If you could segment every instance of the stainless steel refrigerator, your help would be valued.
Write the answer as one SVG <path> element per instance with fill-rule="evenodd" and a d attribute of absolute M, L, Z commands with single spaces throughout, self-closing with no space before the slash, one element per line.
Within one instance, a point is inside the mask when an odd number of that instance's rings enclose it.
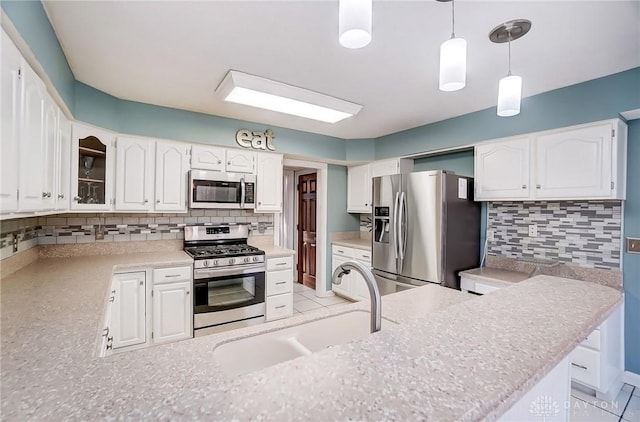
<path fill-rule="evenodd" d="M 473 201 L 473 178 L 460 176 L 448 171 L 427 171 L 373 178 L 373 201 L 372 268 L 382 294 L 387 294 L 432 282 L 448 287 L 459 289 L 459 271 L 478 267 L 480 256 L 480 204 Z"/>

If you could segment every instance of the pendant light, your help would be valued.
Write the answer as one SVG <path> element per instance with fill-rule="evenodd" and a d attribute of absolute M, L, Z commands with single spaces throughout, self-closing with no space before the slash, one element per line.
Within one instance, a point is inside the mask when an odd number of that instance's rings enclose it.
<path fill-rule="evenodd" d="M 467 44 L 465 39 L 455 37 L 455 13 L 454 0 L 437 0 L 443 2 L 447 2 L 451 1 L 452 5 L 451 9 L 452 13 L 452 31 L 451 38 L 441 44 L 440 53 L 439 89 L 443 91 L 456 91 L 465 87 L 466 83 L 466 60 Z"/>
<path fill-rule="evenodd" d="M 347 48 L 354 49 L 362 48 L 369 44 L 371 40 L 372 24 L 372 0 L 339 0 L 339 41 L 342 46 Z"/>
<path fill-rule="evenodd" d="M 520 109 L 522 85 L 522 78 L 511 73 L 511 42 L 520 38 L 526 34 L 531 29 L 531 21 L 524 19 L 517 19 L 503 23 L 492 30 L 489 35 L 491 41 L 497 43 L 508 42 L 508 74 L 500 80 L 499 85 L 497 108 L 497 116 L 506 117 L 514 116 L 520 113 Z"/>

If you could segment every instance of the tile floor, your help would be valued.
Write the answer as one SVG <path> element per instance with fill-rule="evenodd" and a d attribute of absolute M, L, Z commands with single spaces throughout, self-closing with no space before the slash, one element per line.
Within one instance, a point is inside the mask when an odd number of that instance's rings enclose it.
<path fill-rule="evenodd" d="M 584 391 L 577 388 L 572 388 L 571 395 L 570 421 L 589 422 L 640 422 L 640 388 L 627 384 L 626 383 L 614 401 L 608 402 L 600 400 Z"/>
<path fill-rule="evenodd" d="M 294 283 L 294 299 L 293 297 L 294 314 L 306 313 L 317 309 L 350 303 L 349 301 L 338 296 L 333 296 L 325 298 L 316 297 L 315 290 L 298 283 Z"/>

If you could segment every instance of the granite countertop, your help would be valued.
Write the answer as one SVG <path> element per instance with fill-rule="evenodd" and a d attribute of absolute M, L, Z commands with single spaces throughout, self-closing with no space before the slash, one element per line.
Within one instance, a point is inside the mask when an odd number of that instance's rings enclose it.
<path fill-rule="evenodd" d="M 371 251 L 371 240 L 359 239 L 342 239 L 340 240 L 334 240 L 331 242 L 333 245 L 349 247 L 353 248 L 366 250 Z"/>
<path fill-rule="evenodd" d="M 528 274 L 523 272 L 513 271 L 496 268 L 490 268 L 484 267 L 482 268 L 477 268 L 460 272 L 459 275 L 473 280 L 485 282 L 488 284 L 501 287 L 510 285 L 514 283 L 520 282 L 529 278 Z"/>
<path fill-rule="evenodd" d="M 223 342 L 369 306 L 364 302 L 326 308 L 316 312 L 247 328 L 99 358 L 94 355 L 96 337 L 113 268 L 125 269 L 143 265 L 175 265 L 191 261 L 182 252 L 40 260 L 1 281 L 2 418 L 7 420 L 40 419 L 95 419 L 114 418 L 183 420 L 188 419 L 229 420 L 308 420 L 310 414 L 317 420 L 468 420 L 493 419 L 503 413 L 593 330 L 623 298 L 619 291 L 592 283 L 541 275 L 479 298 L 433 284 L 383 297 L 383 316 L 400 324 L 358 340 L 232 379 L 225 376 L 210 355 L 213 349 Z M 299 394 L 311 385 L 318 394 Z"/>

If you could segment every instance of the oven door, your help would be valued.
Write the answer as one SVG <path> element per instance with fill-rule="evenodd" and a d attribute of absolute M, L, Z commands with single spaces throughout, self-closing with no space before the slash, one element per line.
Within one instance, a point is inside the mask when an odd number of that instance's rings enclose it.
<path fill-rule="evenodd" d="M 254 269 L 244 270 L 232 269 L 218 270 L 195 270 L 194 278 L 194 313 L 197 314 L 223 311 L 247 307 L 265 302 L 265 277 L 264 266 L 259 270 Z M 204 278 L 199 278 L 206 274 L 211 276 Z"/>
<path fill-rule="evenodd" d="M 191 194 L 190 197 L 190 208 L 229 208 L 233 209 L 250 208 L 254 208 L 255 175 L 241 175 L 199 170 L 191 170 L 190 175 Z"/>

